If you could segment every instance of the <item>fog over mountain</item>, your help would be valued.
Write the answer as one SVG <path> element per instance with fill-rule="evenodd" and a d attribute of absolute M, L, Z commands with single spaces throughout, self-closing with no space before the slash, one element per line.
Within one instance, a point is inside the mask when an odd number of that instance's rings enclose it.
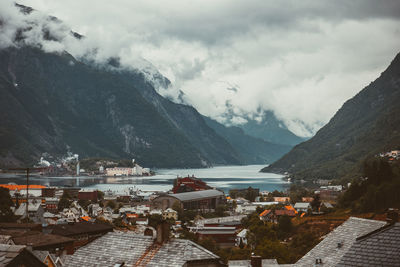
<path fill-rule="evenodd" d="M 156 86 L 158 92 L 176 101 L 191 104 L 201 113 L 222 122 L 233 124 L 244 124 L 249 117 L 257 121 L 268 109 L 291 130 L 300 136 L 310 136 L 330 119 L 346 99 L 353 96 L 379 73 L 397 52 L 400 41 L 400 5 L 398 1 L 339 1 L 324 3 L 317 1 L 256 1 L 236 3 L 229 1 L 174 1 L 162 2 L 140 1 L 67 1 L 32 0 L 20 2 L 46 14 L 54 15 L 75 31 L 85 35 L 84 41 L 77 44 L 72 38 L 65 35 L 66 28 L 60 25 L 58 31 L 63 40 L 61 44 L 42 40 L 32 33 L 31 42 L 41 42 L 46 51 L 68 50 L 75 58 L 90 53 L 94 59 L 101 61 L 112 56 L 119 56 L 123 65 L 145 69 L 151 75 L 156 68 L 172 82 L 168 87 Z M 4 1 L 0 4 L 1 14 L 11 26 L 17 27 L 27 22 L 14 12 L 9 2 Z M 12 30 L 2 32 L 1 45 L 9 41 L 6 37 Z M 39 24 L 46 20 L 36 11 L 34 15 Z M 227 110 L 234 110 L 234 116 L 227 121 Z"/>

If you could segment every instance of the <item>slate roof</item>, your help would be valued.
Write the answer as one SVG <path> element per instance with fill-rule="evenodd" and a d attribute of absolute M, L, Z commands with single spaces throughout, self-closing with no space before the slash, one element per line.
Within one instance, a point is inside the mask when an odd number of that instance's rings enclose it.
<path fill-rule="evenodd" d="M 148 236 L 139 235 L 130 233 L 110 232 L 87 245 L 79 249 L 71 256 L 66 258 L 65 266 L 114 266 L 115 264 L 124 262 L 125 266 L 133 266 L 153 243 L 153 238 Z M 218 261 L 219 257 L 200 246 L 188 240 L 178 239 L 173 239 L 168 242 L 163 244 L 156 252 L 153 258 L 145 264 L 148 266 L 166 266 L 170 267 L 175 266 L 182 266 L 188 261 L 205 260 L 209 259 Z"/>
<path fill-rule="evenodd" d="M 360 266 L 364 267 L 383 266 L 400 266 L 400 223 L 396 223 L 396 224 L 385 227 L 380 230 L 359 238 L 357 240 L 349 250 L 348 250 L 339 263 L 338 266 L 347 267 Z"/>
<path fill-rule="evenodd" d="M 345 253 L 346 253 L 356 240 L 356 238 L 362 236 L 378 229 L 384 226 L 387 222 L 351 217 L 349 219 L 330 233 L 317 245 L 298 261 L 294 266 L 314 266 L 316 258 L 321 259 L 324 267 L 331 266 L 336 266 Z"/>
<path fill-rule="evenodd" d="M 178 199 L 181 201 L 187 201 L 203 199 L 210 198 L 219 197 L 224 195 L 224 193 L 218 190 L 213 189 L 211 190 L 205 190 L 189 192 L 173 194 L 168 195 Z"/>
<path fill-rule="evenodd" d="M 0 244 L 0 266 L 5 266 L 9 263 L 22 252 L 25 248 L 25 246 L 12 245 Z"/>
<path fill-rule="evenodd" d="M 18 266 L 41 267 L 47 266 L 43 263 L 30 252 L 26 248 L 26 246 L 14 245 L 0 244 L 0 267 L 7 266 Z"/>

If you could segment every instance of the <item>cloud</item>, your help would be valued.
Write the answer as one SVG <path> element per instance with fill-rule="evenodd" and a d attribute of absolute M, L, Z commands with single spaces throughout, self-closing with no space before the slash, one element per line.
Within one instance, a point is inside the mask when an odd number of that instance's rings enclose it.
<path fill-rule="evenodd" d="M 117 1 L 94 0 L 78 1 L 23 0 L 22 3 L 59 18 L 75 31 L 85 35 L 85 39 L 79 42 L 62 33 L 62 45 L 49 41 L 39 40 L 48 51 L 66 50 L 78 57 L 89 53 L 96 48 L 95 58 L 100 61 L 112 56 L 119 56 L 123 65 L 147 69 L 150 80 L 155 71 L 153 65 L 173 83 L 167 88 L 161 84 L 157 86 L 160 93 L 171 98 L 181 99 L 197 108 L 200 112 L 222 121 L 226 120 L 228 113 L 235 116 L 229 120 L 233 123 L 243 123 L 247 117 L 259 118 L 263 110 L 271 110 L 291 131 L 303 136 L 311 135 L 327 122 L 346 100 L 353 96 L 382 72 L 399 50 L 400 36 L 400 4 L 397 0 L 388 1 L 360 0 L 320 1 L 314 0 L 294 1 L 254 0 L 239 2 L 225 0 L 171 1 L 166 2 L 142 0 L 138 1 L 121 0 Z M 32 32 L 31 40 L 41 39 Z M 14 15 L 11 9 L 0 12 Z M 0 44 L 11 42 L 6 37 Z M 16 19 L 15 28 L 21 23 Z M 61 27 L 57 32 L 63 32 Z"/>

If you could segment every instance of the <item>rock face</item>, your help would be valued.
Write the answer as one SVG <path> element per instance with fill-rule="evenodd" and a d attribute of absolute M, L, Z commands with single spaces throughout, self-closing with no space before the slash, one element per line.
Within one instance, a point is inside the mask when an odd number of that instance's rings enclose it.
<path fill-rule="evenodd" d="M 361 91 L 354 97 L 346 102 L 330 121 L 311 139 L 296 146 L 287 154 L 276 162 L 262 170 L 267 172 L 274 171 L 288 171 L 296 177 L 308 179 L 319 178 L 338 178 L 354 168 L 365 158 L 381 152 L 400 148 L 400 55 L 398 54 L 381 76 Z"/>

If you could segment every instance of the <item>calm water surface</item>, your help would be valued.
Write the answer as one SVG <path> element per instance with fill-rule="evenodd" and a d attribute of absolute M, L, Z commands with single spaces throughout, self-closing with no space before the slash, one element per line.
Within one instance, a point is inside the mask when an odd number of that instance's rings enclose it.
<path fill-rule="evenodd" d="M 173 184 L 173 180 L 178 176 L 183 176 L 192 175 L 203 180 L 209 185 L 223 190 L 226 192 L 233 188 L 246 188 L 250 186 L 262 190 L 272 191 L 276 189 L 283 190 L 289 186 L 289 183 L 282 179 L 282 175 L 270 173 L 261 173 L 258 171 L 266 165 L 248 165 L 246 166 L 223 166 L 204 169 L 162 169 L 156 170 L 156 175 L 149 177 L 128 177 L 130 178 L 113 177 L 32 177 L 30 184 L 40 184 L 48 186 L 78 186 L 89 189 L 98 189 L 104 191 L 109 190 L 117 192 L 122 192 L 126 191 L 131 187 L 135 187 L 144 191 L 167 191 L 171 189 Z M 21 177 L 10 178 L 10 176 L 6 176 L 1 178 L 1 183 L 6 183 L 13 182 L 19 184 L 25 184 L 25 179 Z"/>

